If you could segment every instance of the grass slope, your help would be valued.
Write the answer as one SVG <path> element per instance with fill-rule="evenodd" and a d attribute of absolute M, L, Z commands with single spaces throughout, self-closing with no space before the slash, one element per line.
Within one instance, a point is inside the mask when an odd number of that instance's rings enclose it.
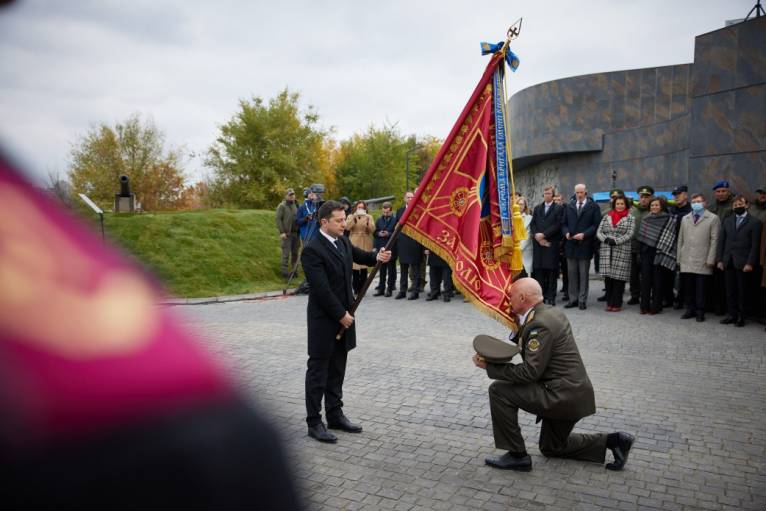
<path fill-rule="evenodd" d="M 172 294 L 183 297 L 203 297 L 282 289 L 285 283 L 280 274 L 280 251 L 274 211 L 254 210 L 203 210 L 190 212 L 129 215 L 106 215 L 105 222 L 107 234 L 119 245 L 123 247 L 151 269 L 166 285 Z M 293 282 L 293 286 L 303 279 L 300 275 Z"/>

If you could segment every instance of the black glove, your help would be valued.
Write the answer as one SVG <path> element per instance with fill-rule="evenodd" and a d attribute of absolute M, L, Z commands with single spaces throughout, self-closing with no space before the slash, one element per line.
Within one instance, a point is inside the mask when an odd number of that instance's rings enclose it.
<path fill-rule="evenodd" d="M 616 244 L 616 240 L 612 238 L 606 238 L 605 241 L 609 246 L 615 246 Z"/>

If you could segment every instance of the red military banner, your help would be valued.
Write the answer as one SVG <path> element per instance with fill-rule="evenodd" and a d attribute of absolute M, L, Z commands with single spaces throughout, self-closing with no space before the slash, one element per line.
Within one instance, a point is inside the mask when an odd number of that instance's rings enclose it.
<path fill-rule="evenodd" d="M 492 58 L 471 97 L 419 186 L 407 210 L 400 221 L 404 233 L 416 240 L 448 262 L 453 272 L 453 281 L 464 296 L 481 310 L 510 327 L 516 329 L 516 320 L 510 309 L 507 292 L 512 282 L 513 272 L 510 264 L 513 247 L 503 235 L 498 187 L 496 139 L 496 118 L 504 118 L 493 100 L 493 87 L 497 87 L 497 80 L 493 81 L 493 75 L 503 60 L 503 55 L 497 52 Z"/>

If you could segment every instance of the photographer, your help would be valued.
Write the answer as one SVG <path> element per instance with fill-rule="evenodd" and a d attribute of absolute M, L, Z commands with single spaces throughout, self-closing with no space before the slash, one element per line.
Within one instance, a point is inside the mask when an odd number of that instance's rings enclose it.
<path fill-rule="evenodd" d="M 297 212 L 296 222 L 300 230 L 300 237 L 304 246 L 311 240 L 316 233 L 317 225 L 315 219 L 315 215 L 319 205 L 319 200 L 318 195 L 314 190 L 313 186 L 304 190 L 304 196 L 306 199 Z"/>

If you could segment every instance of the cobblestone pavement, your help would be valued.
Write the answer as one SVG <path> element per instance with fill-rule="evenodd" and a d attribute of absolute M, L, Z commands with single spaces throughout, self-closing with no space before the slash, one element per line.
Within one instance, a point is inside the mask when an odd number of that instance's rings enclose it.
<path fill-rule="evenodd" d="M 601 284 L 594 281 L 588 310 L 567 313 L 596 392 L 597 413 L 579 422 L 577 430 L 609 432 L 622 429 L 638 436 L 624 472 L 607 472 L 601 464 L 544 458 L 536 447 L 539 428 L 531 415 L 521 412 L 520 419 L 534 467 L 531 473 L 502 472 L 483 465 L 484 456 L 495 453 L 486 391 L 491 380 L 471 363 L 471 340 L 477 333 L 506 336 L 504 328 L 458 298 L 450 303 L 400 300 L 368 296 L 358 313 L 358 348 L 350 353 L 345 386 L 345 414 L 365 427 L 362 434 L 337 433 L 340 441 L 334 445 L 320 444 L 306 436 L 304 397 L 306 343 L 305 296 L 249 302 L 177 307 L 175 311 L 190 318 L 208 336 L 207 345 L 226 359 L 241 380 L 243 388 L 269 412 L 283 436 L 310 509 L 528 509 L 670 509 L 766 509 L 766 477 L 763 460 L 766 443 L 765 333 L 762 325 L 750 324 L 743 328 L 720 325 L 714 315 L 704 323 L 679 319 L 680 311 L 669 311 L 654 317 L 639 316 L 636 306 L 618 314 L 606 313 L 595 299 Z"/>

